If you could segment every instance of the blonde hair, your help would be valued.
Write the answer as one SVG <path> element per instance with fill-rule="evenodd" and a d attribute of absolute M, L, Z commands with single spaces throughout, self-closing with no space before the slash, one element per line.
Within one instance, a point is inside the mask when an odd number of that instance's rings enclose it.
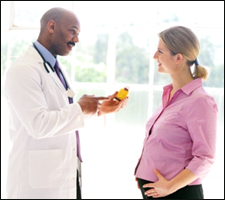
<path fill-rule="evenodd" d="M 209 73 L 207 68 L 203 66 L 198 64 L 197 57 L 199 53 L 200 47 L 200 45 L 197 37 L 196 36 L 189 28 L 181 26 L 176 26 L 169 28 L 159 33 L 159 36 L 165 44 L 170 51 L 172 55 L 175 55 L 179 53 L 183 55 L 183 56 L 186 60 L 187 65 L 190 67 L 194 64 L 195 65 L 195 69 L 192 74 L 192 75 L 194 79 L 198 78 L 202 78 L 204 80 L 208 79 L 207 78 Z"/>

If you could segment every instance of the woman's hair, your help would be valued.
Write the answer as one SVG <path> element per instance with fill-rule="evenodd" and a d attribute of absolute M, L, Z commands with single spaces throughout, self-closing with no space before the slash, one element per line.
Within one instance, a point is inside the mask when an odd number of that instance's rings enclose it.
<path fill-rule="evenodd" d="M 189 28 L 181 26 L 175 26 L 170 28 L 169 28 L 159 33 L 159 36 L 165 44 L 170 51 L 172 55 L 175 55 L 179 53 L 183 55 L 183 56 L 186 60 L 187 65 L 190 67 L 194 64 L 195 64 L 195 69 L 193 73 L 192 74 L 194 79 L 199 78 L 206 80 L 208 76 L 208 72 L 207 68 L 203 66 L 198 63 L 197 59 L 198 53 L 199 55 L 200 45 L 198 39 L 196 36 Z"/>

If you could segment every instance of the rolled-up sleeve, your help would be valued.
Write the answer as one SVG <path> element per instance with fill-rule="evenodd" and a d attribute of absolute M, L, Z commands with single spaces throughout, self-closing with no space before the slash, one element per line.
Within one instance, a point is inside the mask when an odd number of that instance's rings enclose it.
<path fill-rule="evenodd" d="M 215 160 L 216 146 L 217 119 L 218 111 L 217 106 L 213 98 L 209 96 L 204 96 L 195 100 L 186 114 L 187 120 L 187 127 L 189 131 L 191 138 L 193 142 L 192 152 L 193 158 L 190 162 L 186 168 L 188 169 L 202 180 L 206 176 Z"/>

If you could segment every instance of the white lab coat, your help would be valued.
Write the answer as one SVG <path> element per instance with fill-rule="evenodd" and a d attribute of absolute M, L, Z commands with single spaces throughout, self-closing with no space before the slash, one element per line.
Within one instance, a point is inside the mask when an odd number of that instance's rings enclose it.
<path fill-rule="evenodd" d="M 10 139 L 13 143 L 9 158 L 7 181 L 7 198 L 22 199 L 69 199 L 76 198 L 76 186 L 77 154 L 75 130 L 84 126 L 84 120 L 81 108 L 75 100 L 73 104 L 69 104 L 65 90 L 56 73 L 53 73 L 53 79 L 46 71 L 43 65 L 43 60 L 33 46 L 30 46 L 25 54 L 14 63 L 6 74 L 5 91 L 5 95 L 8 103 L 10 116 L 9 121 L 9 125 Z M 68 84 L 72 87 L 66 71 L 61 67 L 63 73 L 67 80 Z M 61 85 L 61 90 L 58 86 Z"/>

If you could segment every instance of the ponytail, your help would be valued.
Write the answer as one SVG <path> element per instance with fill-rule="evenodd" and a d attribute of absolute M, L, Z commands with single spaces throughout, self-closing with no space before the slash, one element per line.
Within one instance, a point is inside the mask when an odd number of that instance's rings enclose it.
<path fill-rule="evenodd" d="M 195 66 L 195 71 L 194 69 L 193 75 L 194 79 L 199 78 L 203 78 L 201 79 L 206 80 L 208 77 L 209 73 L 209 69 L 201 65 L 199 65 L 197 58 L 194 62 Z"/>

